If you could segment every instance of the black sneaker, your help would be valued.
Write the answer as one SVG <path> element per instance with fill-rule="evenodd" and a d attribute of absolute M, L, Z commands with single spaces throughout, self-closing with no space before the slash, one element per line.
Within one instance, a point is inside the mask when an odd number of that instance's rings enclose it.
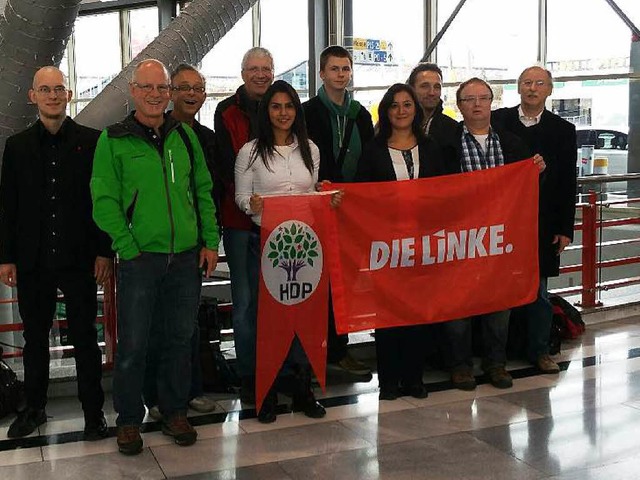
<path fill-rule="evenodd" d="M 7 434 L 8 438 L 17 438 L 24 437 L 34 432 L 38 427 L 47 421 L 46 413 L 44 409 L 34 409 L 29 407 L 20 413 L 11 425 Z"/>
<path fill-rule="evenodd" d="M 85 419 L 84 440 L 89 441 L 95 441 L 103 439 L 108 436 L 108 426 L 106 420 L 102 414 L 100 416 L 93 418 L 89 419 Z"/>

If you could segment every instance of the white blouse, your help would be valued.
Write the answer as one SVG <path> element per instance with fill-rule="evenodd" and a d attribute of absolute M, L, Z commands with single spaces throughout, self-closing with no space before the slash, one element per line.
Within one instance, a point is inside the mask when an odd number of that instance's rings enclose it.
<path fill-rule="evenodd" d="M 252 212 L 250 205 L 250 198 L 252 194 L 265 195 L 282 195 L 315 192 L 315 185 L 318 179 L 318 172 L 320 159 L 319 148 L 310 140 L 309 144 L 313 163 L 313 176 L 306 168 L 303 161 L 297 140 L 294 136 L 293 144 L 285 146 L 275 146 L 276 154 L 271 157 L 269 161 L 271 171 L 265 166 L 261 158 L 257 158 L 249 168 L 250 159 L 256 140 L 249 141 L 240 150 L 235 161 L 235 200 L 240 209 L 251 217 L 253 222 L 260 226 L 262 216 Z"/>
<path fill-rule="evenodd" d="M 405 154 L 403 152 L 407 151 L 413 163 L 413 173 L 414 171 L 413 179 L 418 178 L 420 164 L 419 153 L 419 148 L 417 144 L 412 149 L 404 150 L 388 147 L 392 161 L 392 163 L 397 180 L 405 180 L 410 179 L 407 163 L 404 157 Z"/>

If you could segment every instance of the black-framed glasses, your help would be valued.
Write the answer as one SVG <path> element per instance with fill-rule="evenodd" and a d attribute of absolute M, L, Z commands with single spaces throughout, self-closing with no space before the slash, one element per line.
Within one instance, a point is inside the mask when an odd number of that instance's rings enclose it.
<path fill-rule="evenodd" d="M 53 87 L 48 86 L 44 85 L 46 86 L 41 86 L 36 89 L 36 92 L 41 95 L 50 95 L 52 91 L 57 96 L 62 96 L 66 95 L 67 91 L 68 91 L 66 87 L 62 85 L 60 85 Z"/>
<path fill-rule="evenodd" d="M 202 94 L 205 93 L 206 89 L 204 86 L 192 86 L 187 84 L 184 84 L 180 85 L 171 87 L 173 91 L 177 91 L 185 93 L 189 93 L 192 89 L 194 93 Z"/>
<path fill-rule="evenodd" d="M 142 84 L 137 82 L 133 82 L 133 85 L 140 89 L 147 94 L 151 93 L 155 89 L 160 94 L 168 94 L 170 91 L 170 85 L 164 84 L 159 84 L 155 85 L 151 84 Z"/>

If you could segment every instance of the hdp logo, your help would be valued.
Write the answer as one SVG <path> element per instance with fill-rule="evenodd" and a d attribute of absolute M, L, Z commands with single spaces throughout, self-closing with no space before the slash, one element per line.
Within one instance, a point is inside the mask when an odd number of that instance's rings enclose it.
<path fill-rule="evenodd" d="M 263 277 L 269 293 L 279 302 L 286 305 L 292 305 L 300 303 L 309 298 L 315 290 L 321 278 L 323 265 L 322 246 L 314 230 L 304 222 L 291 220 L 282 223 L 273 230 L 264 245 L 261 264 Z"/>

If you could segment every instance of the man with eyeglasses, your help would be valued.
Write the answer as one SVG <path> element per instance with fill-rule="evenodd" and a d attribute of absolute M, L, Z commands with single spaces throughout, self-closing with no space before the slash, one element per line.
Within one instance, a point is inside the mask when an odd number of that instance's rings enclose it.
<path fill-rule="evenodd" d="M 96 223 L 110 235 L 119 258 L 118 280 L 118 341 L 113 384 L 114 407 L 117 413 L 117 443 L 121 453 L 131 455 L 141 453 L 143 444 L 139 428 L 145 415 L 142 393 L 150 331 L 160 331 L 157 385 L 163 433 L 172 437 L 177 445 L 186 446 L 195 443 L 198 434 L 186 418 L 191 372 L 191 342 L 199 304 L 202 270 L 208 278 L 216 267 L 219 238 L 211 192 L 212 182 L 198 138 L 188 125 L 177 121 L 165 112 L 170 99 L 170 81 L 166 66 L 151 58 L 136 65 L 129 88 L 136 109 L 121 122 L 105 128 L 98 140 L 91 183 Z"/>
<path fill-rule="evenodd" d="M 0 280 L 9 287 L 17 287 L 19 312 L 23 323 L 25 344 L 23 354 L 26 406 L 9 428 L 7 437 L 14 438 L 29 435 L 48 419 L 45 410 L 49 377 L 49 335 L 56 309 L 58 288 L 64 294 L 69 337 L 74 349 L 79 395 L 85 418 L 84 439 L 96 440 L 106 437 L 108 432 L 103 412 L 104 394 L 101 386 L 102 370 L 102 356 L 98 344 L 95 324 L 97 313 L 97 284 L 103 285 L 110 277 L 113 254 L 108 236 L 98 229 L 92 218 L 92 204 L 89 186 L 95 147 L 100 132 L 77 124 L 66 115 L 66 107 L 72 96 L 61 71 L 51 65 L 37 70 L 28 94 L 30 101 L 37 107 L 39 118 L 32 126 L 8 139 L 4 150 L 0 188 Z"/>
<path fill-rule="evenodd" d="M 344 47 L 333 45 L 323 50 L 320 55 L 320 76 L 323 82 L 316 96 L 303 104 L 309 138 L 319 147 L 320 155 L 319 179 L 334 182 L 353 182 L 364 145 L 373 138 L 374 132 L 370 113 L 348 93 L 347 87 L 351 81 L 353 64 L 351 55 Z M 348 335 L 337 335 L 333 310 L 330 304 L 328 322 L 327 361 L 352 374 L 371 377 L 371 371 L 368 366 L 351 355 L 348 350 Z"/>
<path fill-rule="evenodd" d="M 493 98 L 493 92 L 489 84 L 483 80 L 475 77 L 462 83 L 456 93 L 457 105 L 463 117 L 463 121 L 459 124 L 454 149 L 456 154 L 449 171 L 470 172 L 496 167 L 530 158 L 532 154 L 523 141 L 509 132 L 494 125 L 491 121 L 491 105 Z M 512 387 L 512 378 L 506 369 L 506 348 L 510 310 L 485 314 L 477 317 L 482 331 L 483 357 L 481 366 L 494 387 L 503 389 Z M 444 335 L 448 342 L 449 365 L 453 387 L 464 390 L 472 390 L 476 388 L 476 381 L 473 372 L 472 349 L 472 318 L 443 322 Z M 544 160 L 537 154 L 534 159 L 540 171 L 544 170 Z"/>
<path fill-rule="evenodd" d="M 180 64 L 171 72 L 171 98 L 174 108 L 168 113 L 172 118 L 180 122 L 184 122 L 192 128 L 202 148 L 207 165 L 212 171 L 215 143 L 215 136 L 213 131 L 203 125 L 195 118 L 206 99 L 206 83 L 204 77 L 194 66 L 187 64 Z M 204 394 L 202 380 L 202 370 L 200 360 L 200 334 L 199 327 L 196 323 L 191 341 L 191 385 L 189 395 L 189 408 L 201 413 L 208 413 L 215 410 L 215 402 L 209 397 Z M 151 417 L 157 420 L 163 419 L 158 406 L 157 381 L 159 352 L 160 342 L 153 341 L 153 336 L 149 346 L 144 385 L 144 400 Z"/>
<path fill-rule="evenodd" d="M 257 292 L 251 293 L 258 287 L 251 280 L 259 277 L 258 272 L 251 270 L 254 262 L 249 262 L 249 236 L 252 226 L 251 219 L 236 206 L 235 199 L 234 169 L 236 157 L 241 147 L 256 136 L 258 103 L 274 80 L 274 70 L 273 57 L 269 51 L 261 47 L 254 47 L 246 52 L 241 63 L 241 75 L 244 82 L 233 95 L 218 103 L 214 117 L 214 126 L 217 146 L 215 159 L 215 170 L 218 174 L 214 190 L 220 195 L 221 222 L 223 230 L 223 244 L 230 272 L 233 309 L 232 317 L 236 355 L 236 368 L 241 381 L 240 401 L 252 404 L 255 402 L 256 327 L 255 322 L 257 306 L 251 299 L 257 298 Z"/>
<path fill-rule="evenodd" d="M 516 310 L 515 316 L 520 315 L 526 323 L 527 357 L 542 373 L 559 373 L 559 367 L 549 355 L 549 339 L 553 313 L 547 289 L 548 277 L 559 276 L 560 254 L 572 242 L 575 217 L 576 183 L 575 167 L 576 157 L 576 130 L 574 125 L 546 109 L 545 104 L 553 89 L 552 73 L 538 65 L 524 69 L 518 79 L 518 92 L 522 101 L 517 107 L 497 109 L 493 114 L 496 123 L 523 139 L 532 150 L 543 155 L 546 163 L 545 181 L 540 184 L 539 203 L 539 254 L 540 284 L 537 299 L 532 303 Z"/>

